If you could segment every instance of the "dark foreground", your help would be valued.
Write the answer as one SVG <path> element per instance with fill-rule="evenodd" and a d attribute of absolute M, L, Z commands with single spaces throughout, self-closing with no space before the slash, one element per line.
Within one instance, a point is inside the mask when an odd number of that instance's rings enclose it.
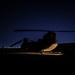
<path fill-rule="evenodd" d="M 45 66 L 56 65 L 74 65 L 75 63 L 75 55 L 62 55 L 58 56 L 52 55 L 38 55 L 34 54 L 36 55 L 30 54 L 2 54 L 1 56 L 0 54 L 1 58 L 2 63 L 0 63 L 4 66 L 30 66 L 35 65 L 36 66 L 38 65 L 43 66 L 41 65 Z"/>
<path fill-rule="evenodd" d="M 5 67 L 5 66 L 9 67 L 8 66 L 12 67 L 13 65 L 15 67 L 16 66 L 20 67 L 18 66 L 26 66 L 24 67 L 28 66 L 26 67 L 33 66 L 39 66 L 37 65 L 42 66 L 49 66 L 47 67 L 54 65 L 59 65 L 57 66 L 62 65 L 69 65 L 67 66 L 71 65 L 75 65 L 75 55 L 73 51 L 72 55 L 70 52 L 67 54 L 64 53 L 64 55 L 56 55 L 58 56 L 54 55 L 44 55 L 30 54 L 17 54 L 16 55 L 17 51 L 16 49 L 15 51 L 12 55 L 11 53 L 14 51 L 9 49 L 10 50 L 5 50 L 3 53 L 3 49 L 0 49 L 1 50 L 0 55 L 1 66 Z M 18 50 L 19 52 L 21 51 L 19 50 Z"/>

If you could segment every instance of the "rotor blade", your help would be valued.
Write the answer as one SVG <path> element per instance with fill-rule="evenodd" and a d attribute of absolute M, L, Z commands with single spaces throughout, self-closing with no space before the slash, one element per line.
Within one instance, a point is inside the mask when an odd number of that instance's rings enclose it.
<path fill-rule="evenodd" d="M 22 42 L 23 40 L 23 39 L 9 46 L 11 47 L 17 44 Z M 34 42 L 36 41 L 30 40 L 28 41 Z"/>
<path fill-rule="evenodd" d="M 13 31 L 20 32 L 27 32 L 34 31 L 37 32 L 35 31 L 44 32 L 52 31 L 54 30 L 28 30 L 30 29 L 27 30 L 17 29 Z M 59 31 L 53 31 L 55 32 L 75 32 L 75 30 L 57 30 Z"/>
<path fill-rule="evenodd" d="M 75 32 L 75 31 L 69 31 L 65 30 L 63 31 L 59 30 L 61 31 L 53 31 L 56 32 Z"/>
<path fill-rule="evenodd" d="M 9 46 L 11 47 L 23 41 L 21 40 L 17 42 Z"/>
<path fill-rule="evenodd" d="M 48 32 L 48 30 L 26 30 L 18 29 L 13 31 L 22 32 L 27 32 L 34 31 L 38 31 L 41 32 L 39 31 L 44 32 Z"/>

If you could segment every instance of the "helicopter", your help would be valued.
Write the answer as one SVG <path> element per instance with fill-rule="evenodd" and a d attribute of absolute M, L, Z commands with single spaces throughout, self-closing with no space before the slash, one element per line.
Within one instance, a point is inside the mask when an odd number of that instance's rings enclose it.
<path fill-rule="evenodd" d="M 37 48 L 38 50 L 37 51 L 39 50 L 44 51 L 51 51 L 52 50 L 58 45 L 56 41 L 56 34 L 52 31 L 48 31 L 48 33 L 42 37 L 44 38 L 42 39 L 38 39 L 38 41 L 36 42 L 34 41 L 28 42 L 28 39 L 26 38 L 22 39 L 24 40 L 21 40 L 14 44 L 9 47 L 12 47 L 13 45 L 17 45 L 16 44 L 21 42 L 22 41 L 23 41 L 21 48 L 27 50 L 28 51 L 29 50 L 33 51 L 31 50 L 36 51 L 35 49 Z M 51 46 L 47 48 L 47 46 L 51 45 L 49 44 L 53 44 Z M 29 31 L 29 30 L 28 29 L 28 31 Z"/>
<path fill-rule="evenodd" d="M 67 53 L 67 49 L 68 50 L 72 49 L 72 46 L 74 49 L 75 44 L 69 43 L 71 44 L 58 44 L 56 37 L 56 33 L 54 32 L 75 32 L 75 31 L 65 31 L 67 30 L 63 31 L 59 30 L 60 31 L 46 30 L 35 30 L 27 29 L 25 30 L 21 29 L 17 29 L 13 31 L 18 32 L 46 32 L 48 33 L 44 35 L 42 39 L 38 39 L 38 41 L 36 42 L 32 40 L 31 39 L 29 43 L 28 40 L 28 38 L 24 38 L 21 40 L 9 46 L 11 47 L 17 44 L 22 42 L 21 49 L 28 53 L 31 52 L 32 52 L 33 55 L 33 52 L 40 52 L 38 53 L 45 54 L 46 53 L 47 54 L 51 54 L 49 53 L 54 54 L 62 55 L 63 53 Z M 68 52 L 70 52 L 69 50 Z M 36 53 L 34 53 L 34 54 L 35 54 Z"/>

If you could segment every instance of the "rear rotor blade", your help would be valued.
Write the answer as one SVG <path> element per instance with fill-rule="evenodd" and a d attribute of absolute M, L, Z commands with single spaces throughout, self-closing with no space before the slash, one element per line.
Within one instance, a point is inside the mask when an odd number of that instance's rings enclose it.
<path fill-rule="evenodd" d="M 11 47 L 17 44 L 22 42 L 22 40 L 19 41 L 9 46 Z"/>
<path fill-rule="evenodd" d="M 9 46 L 11 47 L 16 45 L 22 42 L 24 39 L 23 39 L 21 40 L 20 40 L 17 42 Z M 36 41 L 30 40 L 28 41 L 34 42 Z"/>

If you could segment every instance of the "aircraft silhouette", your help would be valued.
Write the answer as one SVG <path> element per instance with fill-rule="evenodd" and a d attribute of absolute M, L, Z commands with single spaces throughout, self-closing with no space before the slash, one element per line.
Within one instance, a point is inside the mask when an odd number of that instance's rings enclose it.
<path fill-rule="evenodd" d="M 71 48 L 72 46 L 69 45 L 75 45 L 75 44 L 72 43 L 65 44 L 63 43 L 63 44 L 59 44 L 57 43 L 57 39 L 56 39 L 56 32 L 75 32 L 75 31 L 72 30 L 72 31 L 67 31 L 65 30 L 63 31 L 63 30 L 53 31 L 53 30 L 31 30 L 31 29 L 23 30 L 23 29 L 16 29 L 16 30 L 14 30 L 15 32 L 47 32 L 47 34 L 44 35 L 42 39 L 38 39 L 38 41 L 36 42 L 32 40 L 30 40 L 31 42 L 28 42 L 28 38 L 23 38 L 22 40 L 20 40 L 17 42 L 9 46 L 11 47 L 19 43 L 23 42 L 21 46 L 21 49 L 23 49 L 25 52 L 41 52 L 41 53 L 48 53 L 48 52 L 52 52 L 52 51 L 59 52 L 60 53 L 65 51 L 67 53 L 67 51 L 65 49 L 69 50 L 68 49 L 73 49 Z M 47 35 L 47 37 L 46 38 L 44 38 L 45 35 Z M 49 34 L 48 34 L 49 33 Z M 47 34 L 48 34 L 48 35 Z M 68 46 L 69 46 L 69 47 Z"/>

